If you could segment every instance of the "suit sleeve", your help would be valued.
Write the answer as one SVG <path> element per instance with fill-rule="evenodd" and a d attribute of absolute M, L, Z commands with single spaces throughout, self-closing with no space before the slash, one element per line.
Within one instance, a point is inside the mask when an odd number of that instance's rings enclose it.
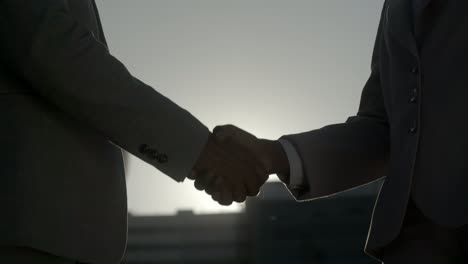
<path fill-rule="evenodd" d="M 93 36 L 92 32 L 71 17 L 66 0 L 1 0 L 0 5 L 0 33 L 4 38 L 1 43 L 0 58 L 13 74 L 24 80 L 31 90 L 47 101 L 104 136 L 111 142 L 144 160 L 177 181 L 183 181 L 188 175 L 208 139 L 209 130 L 191 114 L 131 75 L 122 63 L 110 54 L 106 47 Z"/>
<path fill-rule="evenodd" d="M 362 92 L 359 109 L 357 114 L 348 118 L 346 122 L 327 126 L 320 129 L 293 135 L 288 135 L 281 137 L 292 143 L 299 154 L 302 162 L 305 184 L 302 190 L 291 190 L 292 194 L 299 200 L 313 199 L 331 195 L 369 183 L 385 176 L 387 169 L 389 157 L 390 139 L 389 122 L 384 104 L 380 76 L 379 57 L 382 38 L 382 21 L 378 30 L 371 63 L 371 74 Z"/>

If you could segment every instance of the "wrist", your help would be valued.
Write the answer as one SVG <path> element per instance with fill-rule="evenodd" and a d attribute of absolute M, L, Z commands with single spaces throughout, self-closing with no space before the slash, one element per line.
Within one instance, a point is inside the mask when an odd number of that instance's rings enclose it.
<path fill-rule="evenodd" d="M 290 169 L 289 166 L 289 162 L 286 153 L 283 148 L 280 142 L 276 140 L 267 140 L 263 139 L 262 142 L 264 146 L 265 154 L 265 168 L 269 174 L 276 174 L 284 181 L 289 179 L 282 179 L 285 177 L 289 178 Z"/>

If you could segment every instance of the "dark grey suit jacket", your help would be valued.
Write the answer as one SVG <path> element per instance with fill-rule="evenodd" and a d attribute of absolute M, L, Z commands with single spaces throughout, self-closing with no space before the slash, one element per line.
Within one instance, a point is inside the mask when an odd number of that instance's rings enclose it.
<path fill-rule="evenodd" d="M 90 0 L 1 0 L 0 5 L 0 110 L 0 207 L 2 211 L 0 219 L 0 245 L 28 246 L 79 261 L 95 263 L 116 263 L 122 258 L 126 244 L 127 225 L 126 189 L 121 148 L 137 156 L 176 180 L 181 182 L 187 176 L 208 138 L 209 130 L 189 113 L 131 75 L 121 63 L 109 53 L 94 1 Z"/>
<path fill-rule="evenodd" d="M 302 160 L 309 188 L 296 193 L 298 199 L 313 199 L 329 195 L 368 183 L 386 176 L 375 207 L 365 252 L 380 258 L 384 247 L 399 234 L 408 201 L 411 196 L 423 213 L 436 223 L 448 227 L 457 227 L 468 224 L 468 125 L 466 118 L 468 111 L 468 15 L 468 0 L 433 0 L 414 18 L 410 0 L 385 0 L 374 50 L 370 77 L 363 90 L 358 113 L 341 124 L 336 124 L 308 132 L 284 137 L 295 145 Z"/>

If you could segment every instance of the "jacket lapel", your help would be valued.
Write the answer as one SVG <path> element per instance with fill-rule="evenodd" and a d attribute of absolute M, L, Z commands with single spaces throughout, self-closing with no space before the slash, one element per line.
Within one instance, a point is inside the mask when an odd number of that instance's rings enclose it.
<path fill-rule="evenodd" d="M 413 31 L 413 27 L 414 23 L 412 11 L 412 0 L 387 0 L 387 6 L 385 15 L 386 21 L 387 26 L 391 36 L 395 38 L 401 45 L 409 50 L 412 54 L 417 55 L 418 53 L 418 49 L 417 45 Z"/>

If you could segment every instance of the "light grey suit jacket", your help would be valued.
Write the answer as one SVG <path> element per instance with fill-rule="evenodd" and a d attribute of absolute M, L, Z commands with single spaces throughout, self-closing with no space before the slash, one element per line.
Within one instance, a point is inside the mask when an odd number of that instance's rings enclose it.
<path fill-rule="evenodd" d="M 208 139 L 209 130 L 188 112 L 131 75 L 121 63 L 109 53 L 94 0 L 5 0 L 0 2 L 0 33 L 3 38 L 0 44 L 0 177 L 0 205 L 2 212 L 0 219 L 0 245 L 28 246 L 79 261 L 94 263 L 117 263 L 121 258 L 126 247 L 127 222 L 126 190 L 121 147 L 152 165 L 177 181 L 184 181 Z"/>

